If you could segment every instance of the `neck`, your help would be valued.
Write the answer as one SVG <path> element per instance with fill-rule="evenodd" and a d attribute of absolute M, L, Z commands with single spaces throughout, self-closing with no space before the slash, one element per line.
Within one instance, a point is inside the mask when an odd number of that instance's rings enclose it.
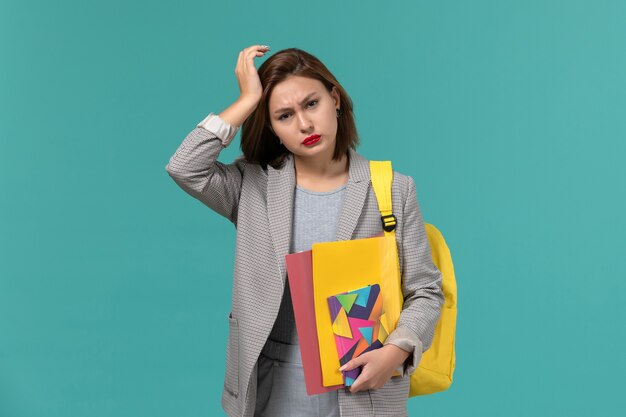
<path fill-rule="evenodd" d="M 339 161 L 332 160 L 332 155 L 315 158 L 304 158 L 294 155 L 294 166 L 297 177 L 323 181 L 329 179 L 333 179 L 347 174 L 349 167 L 349 158 L 346 153 Z"/>

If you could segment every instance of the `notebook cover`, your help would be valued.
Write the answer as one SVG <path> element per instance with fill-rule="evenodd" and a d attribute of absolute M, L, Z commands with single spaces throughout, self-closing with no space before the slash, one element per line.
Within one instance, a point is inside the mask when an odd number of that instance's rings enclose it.
<path fill-rule="evenodd" d="M 328 303 L 337 352 L 340 364 L 343 365 L 364 353 L 381 347 L 388 334 L 386 323 L 381 325 L 380 315 L 384 314 L 383 299 L 380 293 L 380 285 L 375 284 L 344 292 L 328 297 Z M 342 372 L 345 386 L 351 386 L 359 375 L 361 371 L 361 366 Z"/>
<path fill-rule="evenodd" d="M 298 337 L 300 348 L 307 394 L 312 395 L 324 393 L 342 388 L 343 384 L 325 387 L 322 383 L 322 371 L 320 362 L 319 347 L 316 329 L 315 311 L 313 293 L 312 256 L 313 251 L 309 250 L 286 255 L 286 264 Z"/>
<path fill-rule="evenodd" d="M 389 333 L 395 329 L 402 309 L 403 299 L 395 235 L 330 242 L 313 243 L 312 248 L 313 278 L 313 291 L 320 360 L 322 368 L 322 383 L 325 387 L 343 384 L 344 380 L 340 367 L 328 305 L 327 297 L 355 288 L 359 288 L 374 283 L 379 284 L 385 307 L 385 313 L 381 320 L 388 324 Z M 401 375 L 397 370 L 393 375 Z"/>

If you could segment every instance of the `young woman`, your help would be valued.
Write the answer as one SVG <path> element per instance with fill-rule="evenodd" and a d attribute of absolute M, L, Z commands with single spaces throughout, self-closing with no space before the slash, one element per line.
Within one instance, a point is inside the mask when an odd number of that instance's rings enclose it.
<path fill-rule="evenodd" d="M 316 57 L 297 48 L 284 49 L 270 57 L 256 70 L 253 58 L 263 56 L 270 47 L 255 44 L 240 52 L 235 72 L 240 87 L 240 97 L 220 114 L 211 113 L 188 134 L 167 164 L 166 171 L 183 190 L 232 222 L 236 228 L 236 249 L 231 312 L 228 317 L 229 331 L 222 405 L 228 416 L 406 416 L 410 376 L 431 342 L 444 300 L 441 288 L 441 274 L 432 261 L 413 178 L 393 171 L 392 204 L 397 220 L 396 235 L 402 278 L 403 308 L 397 327 L 387 338 L 383 347 L 365 353 L 349 362 L 345 369 L 362 366 L 361 374 L 351 387 L 309 397 L 306 392 L 288 280 L 286 275 L 285 254 L 310 249 L 314 242 L 367 238 L 382 231 L 382 224 L 369 172 L 369 161 L 355 151 L 358 140 L 350 98 L 336 79 Z M 220 151 L 229 145 L 240 128 L 242 155 L 229 164 L 217 161 Z M 391 376 L 398 369 L 402 376 Z"/>

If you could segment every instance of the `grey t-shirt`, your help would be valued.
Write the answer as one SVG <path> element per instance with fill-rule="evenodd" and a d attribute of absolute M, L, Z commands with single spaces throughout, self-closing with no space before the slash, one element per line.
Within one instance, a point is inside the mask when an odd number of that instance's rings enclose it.
<path fill-rule="evenodd" d="M 346 183 L 339 188 L 325 192 L 319 192 L 308 190 L 296 185 L 293 212 L 293 223 L 290 249 L 290 253 L 310 250 L 313 243 L 319 242 L 334 241 L 338 219 L 345 192 Z M 268 338 L 282 343 L 293 344 L 298 344 L 297 333 L 289 285 L 290 281 L 286 280 L 285 289 L 277 319 Z"/>

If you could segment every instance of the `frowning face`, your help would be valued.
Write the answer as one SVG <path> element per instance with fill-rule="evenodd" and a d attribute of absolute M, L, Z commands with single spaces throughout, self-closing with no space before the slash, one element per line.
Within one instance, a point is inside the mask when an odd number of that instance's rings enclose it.
<path fill-rule="evenodd" d="M 334 86 L 330 93 L 319 80 L 306 77 L 292 75 L 276 85 L 272 91 L 268 104 L 270 123 L 275 134 L 295 157 L 331 159 L 335 148 L 338 121 L 336 109 L 340 108 L 339 94 Z M 316 141 L 315 136 L 319 136 Z"/>

